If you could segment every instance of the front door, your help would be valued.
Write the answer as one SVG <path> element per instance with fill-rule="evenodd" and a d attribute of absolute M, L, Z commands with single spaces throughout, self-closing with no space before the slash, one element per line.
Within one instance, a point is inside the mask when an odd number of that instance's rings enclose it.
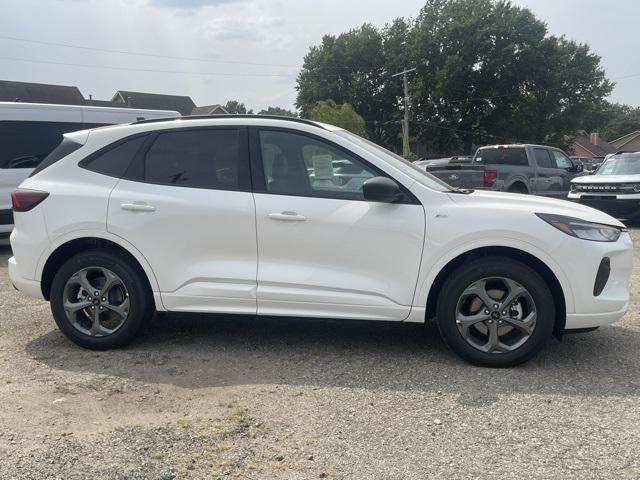
<path fill-rule="evenodd" d="M 391 204 L 364 201 L 362 186 L 366 179 L 383 174 L 370 164 L 328 141 L 292 130 L 252 129 L 252 148 L 258 246 L 258 314 L 393 320 L 404 320 L 409 314 L 418 276 L 425 232 L 425 216 L 423 207 L 409 195 L 403 202 Z"/>
<path fill-rule="evenodd" d="M 124 238 L 144 254 L 152 268 L 160 287 L 162 301 L 166 309 L 174 311 L 256 313 L 256 275 L 257 261 L 254 199 L 251 193 L 246 128 L 209 128 L 165 130 L 146 141 L 142 151 L 138 151 L 124 178 L 118 182 L 110 197 L 108 213 L 108 230 Z"/>

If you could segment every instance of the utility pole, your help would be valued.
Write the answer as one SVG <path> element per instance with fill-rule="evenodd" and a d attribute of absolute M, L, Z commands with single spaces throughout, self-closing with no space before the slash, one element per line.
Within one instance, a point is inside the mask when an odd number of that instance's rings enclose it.
<path fill-rule="evenodd" d="M 410 145 L 409 141 L 410 137 L 409 126 L 411 102 L 408 85 L 408 79 L 407 74 L 416 70 L 416 68 L 411 68 L 393 75 L 391 78 L 403 75 L 404 91 L 404 107 L 403 136 L 403 158 L 408 158 L 410 151 Z"/>

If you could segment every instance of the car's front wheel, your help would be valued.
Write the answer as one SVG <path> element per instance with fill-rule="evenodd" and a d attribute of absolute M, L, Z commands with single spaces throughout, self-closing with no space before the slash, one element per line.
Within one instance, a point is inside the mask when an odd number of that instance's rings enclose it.
<path fill-rule="evenodd" d="M 85 348 L 100 350 L 121 347 L 131 342 L 143 324 L 153 314 L 153 299 L 142 273 L 124 258 L 115 252 L 104 250 L 92 250 L 77 254 L 64 263 L 54 277 L 51 289 L 50 300 L 53 316 L 60 330 L 72 341 Z"/>
<path fill-rule="evenodd" d="M 442 336 L 447 344 L 462 358 L 477 365 L 492 367 L 505 367 L 517 365 L 528 360 L 541 350 L 552 334 L 555 320 L 554 298 L 543 278 L 534 270 L 525 264 L 509 258 L 499 257 L 485 257 L 466 263 L 454 271 L 444 283 L 440 292 L 437 307 L 437 323 Z"/>

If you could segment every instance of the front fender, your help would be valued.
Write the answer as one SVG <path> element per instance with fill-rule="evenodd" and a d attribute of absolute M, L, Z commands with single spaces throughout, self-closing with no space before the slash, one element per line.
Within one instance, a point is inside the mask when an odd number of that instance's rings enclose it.
<path fill-rule="evenodd" d="M 492 236 L 466 241 L 450 248 L 440 256 L 430 265 L 423 265 L 419 279 L 414 301 L 414 305 L 418 307 L 425 307 L 431 287 L 439 273 L 452 261 L 462 255 L 471 251 L 487 247 L 504 247 L 519 250 L 534 256 L 546 265 L 556 277 L 563 291 L 567 313 L 574 312 L 574 296 L 571 285 L 566 274 L 557 262 L 548 254 L 533 243 L 518 238 L 508 237 L 508 231 L 499 236 Z"/>

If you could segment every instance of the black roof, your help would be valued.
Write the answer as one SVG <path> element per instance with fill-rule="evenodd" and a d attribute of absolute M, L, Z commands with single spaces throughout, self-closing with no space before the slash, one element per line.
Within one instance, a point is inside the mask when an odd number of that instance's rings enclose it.
<path fill-rule="evenodd" d="M 125 106 L 129 106 L 134 108 L 178 111 L 183 115 L 190 115 L 196 105 L 189 96 L 183 96 L 159 94 L 126 91 L 118 90 L 112 99 L 112 102 L 120 102 Z"/>
<path fill-rule="evenodd" d="M 84 97 L 77 87 L 69 86 L 47 84 L 23 82 L 0 80 L 0 101 L 31 103 L 64 104 L 67 105 L 84 105 L 85 101 Z"/>

